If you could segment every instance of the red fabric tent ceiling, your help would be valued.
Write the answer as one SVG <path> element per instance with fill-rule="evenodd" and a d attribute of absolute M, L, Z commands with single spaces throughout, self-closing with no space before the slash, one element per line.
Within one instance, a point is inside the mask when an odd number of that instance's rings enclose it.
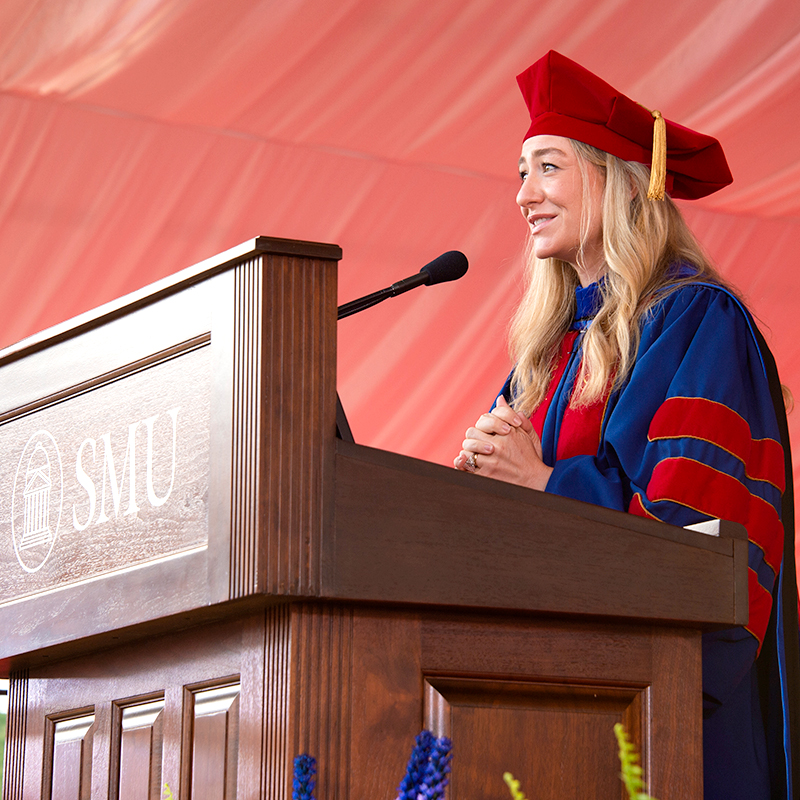
<path fill-rule="evenodd" d="M 739 286 L 765 324 L 785 381 L 800 398 L 800 321 L 796 312 L 800 230 L 800 145 L 800 4 L 795 0 L 540 0 L 338 0 L 33 0 L 6 0 L 0 9 L 0 345 L 5 345 L 260 234 L 340 243 L 340 302 L 368 293 L 412 272 L 444 250 L 462 249 L 472 264 L 461 283 L 418 291 L 339 323 L 339 389 L 359 442 L 450 464 L 467 425 L 487 406 L 509 369 L 504 340 L 506 322 L 520 291 L 519 256 L 525 229 L 514 203 L 518 149 L 527 118 L 513 77 L 551 47 L 564 52 L 647 106 L 720 138 L 736 180 L 731 187 L 686 209 L 689 220 L 725 274 Z M 789 419 L 796 438 L 800 412 Z"/>

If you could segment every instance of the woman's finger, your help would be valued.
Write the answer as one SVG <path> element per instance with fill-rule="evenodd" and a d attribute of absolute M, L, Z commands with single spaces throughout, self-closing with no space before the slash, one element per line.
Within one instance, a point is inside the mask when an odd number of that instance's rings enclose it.
<path fill-rule="evenodd" d="M 525 414 L 518 413 L 510 406 L 502 395 L 498 397 L 495 407 L 490 413 L 515 428 L 519 428 L 528 433 L 533 429 L 529 419 Z"/>
<path fill-rule="evenodd" d="M 472 428 L 466 432 L 466 437 L 462 443 L 462 450 L 468 453 L 478 453 L 489 454 L 493 453 L 495 448 L 493 443 L 483 438 L 478 438 L 474 435 L 481 433 Z"/>
<path fill-rule="evenodd" d="M 482 415 L 476 422 L 474 427 L 478 430 L 484 433 L 496 435 L 507 435 L 512 429 L 510 424 L 495 414 L 488 413 Z"/>
<path fill-rule="evenodd" d="M 478 455 L 474 452 L 462 450 L 454 460 L 454 467 L 459 470 L 473 473 L 478 471 L 480 467 L 478 460 Z M 485 467 L 487 464 L 487 455 L 481 455 Z"/>

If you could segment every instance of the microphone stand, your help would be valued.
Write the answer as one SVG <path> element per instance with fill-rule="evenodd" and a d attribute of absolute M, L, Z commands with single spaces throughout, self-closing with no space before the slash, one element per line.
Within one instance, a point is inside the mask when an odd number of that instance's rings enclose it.
<path fill-rule="evenodd" d="M 389 287 L 372 293 L 363 297 L 339 306 L 337 312 L 337 319 L 340 320 L 377 304 L 390 297 L 396 296 L 421 285 L 429 285 L 458 279 L 466 273 L 468 266 L 466 257 L 458 251 L 448 251 L 421 269 L 419 273 L 394 283 Z M 337 429 L 337 437 L 346 441 L 353 441 L 353 437 L 342 405 L 337 392 L 337 407 L 336 411 Z"/>
<path fill-rule="evenodd" d="M 390 297 L 394 297 L 420 285 L 426 285 L 430 283 L 432 277 L 424 271 L 410 277 L 397 282 L 388 287 L 342 305 L 338 307 L 338 320 L 342 319 L 373 306 Z"/>

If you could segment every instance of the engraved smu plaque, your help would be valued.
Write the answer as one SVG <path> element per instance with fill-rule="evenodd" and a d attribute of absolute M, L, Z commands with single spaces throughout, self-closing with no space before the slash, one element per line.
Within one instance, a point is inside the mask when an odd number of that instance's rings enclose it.
<path fill-rule="evenodd" d="M 0 438 L 0 604 L 60 588 L 206 546 L 208 539 L 208 514 L 210 347 L 200 345 L 104 379 L 3 423 Z"/>

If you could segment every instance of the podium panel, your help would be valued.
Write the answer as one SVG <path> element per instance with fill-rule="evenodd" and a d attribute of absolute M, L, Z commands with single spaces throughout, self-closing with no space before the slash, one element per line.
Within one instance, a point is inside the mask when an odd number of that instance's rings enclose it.
<path fill-rule="evenodd" d="M 0 353 L 0 568 L 0 663 L 20 653 L 72 645 L 81 638 L 127 628 L 263 592 L 309 595 L 318 593 L 318 547 L 331 499 L 335 414 L 335 342 L 336 264 L 341 252 L 337 246 L 260 238 Z M 281 444 L 269 453 L 262 445 L 265 440 Z"/>
<path fill-rule="evenodd" d="M 701 796 L 699 633 L 611 623 L 599 625 L 470 612 L 438 612 L 404 608 L 389 612 L 351 604 L 298 603 L 281 605 L 219 623 L 154 637 L 144 646 L 131 643 L 12 676 L 11 713 L 18 720 L 25 695 L 25 732 L 10 731 L 9 776 L 25 776 L 18 794 L 10 783 L 8 798 L 105 797 L 128 800 L 169 796 L 199 798 L 289 798 L 292 756 L 306 751 L 318 758 L 318 797 L 391 797 L 402 776 L 414 737 L 423 726 L 454 740 L 451 798 L 506 797 L 502 773 L 509 769 L 542 800 L 583 795 L 589 786 L 598 797 L 622 797 L 613 725 L 621 720 L 641 745 L 652 792 L 663 800 Z"/>

